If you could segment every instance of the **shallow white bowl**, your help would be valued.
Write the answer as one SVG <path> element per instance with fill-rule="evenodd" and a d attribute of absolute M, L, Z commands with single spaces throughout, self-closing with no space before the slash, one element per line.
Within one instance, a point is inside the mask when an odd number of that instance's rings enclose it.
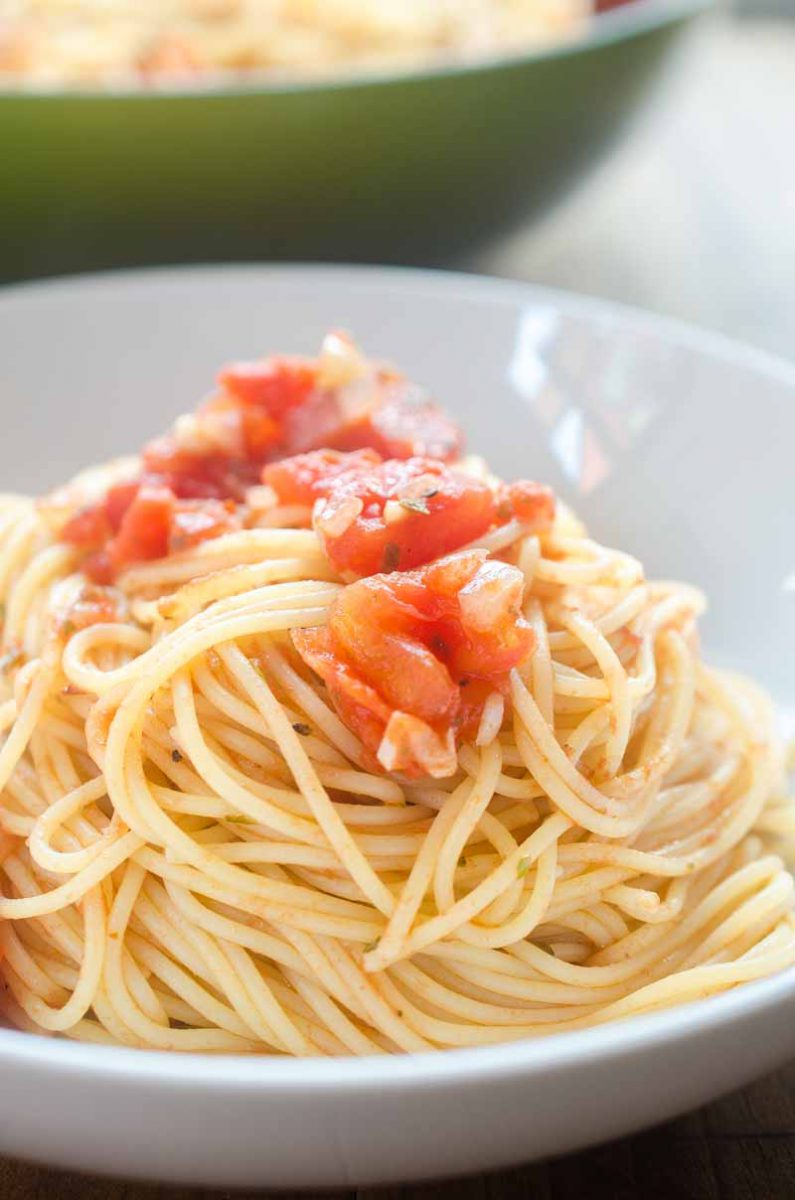
<path fill-rule="evenodd" d="M 707 650 L 720 660 L 751 671 L 794 708 L 795 546 L 790 518 L 795 504 L 795 369 L 723 340 L 658 319 L 517 284 L 419 272 L 302 267 L 197 269 L 109 276 L 13 289 L 0 296 L 0 371 L 6 432 L 0 447 L 1 485 L 33 491 L 53 484 L 88 461 L 131 449 L 196 401 L 222 360 L 276 350 L 312 351 L 328 326 L 348 326 L 374 354 L 393 357 L 460 415 L 474 446 L 503 471 L 548 480 L 585 518 L 596 536 L 639 554 L 653 574 L 686 577 L 706 588 L 714 604 L 704 626 Z M 795 1051 L 795 970 L 710 1000 L 588 1031 L 488 1048 L 359 1061 L 216 1058 L 106 1049 L 0 1031 L 0 1151 L 74 1168 L 206 1185 L 347 1186 L 471 1172 L 563 1152 L 668 1118 L 779 1065 Z"/>

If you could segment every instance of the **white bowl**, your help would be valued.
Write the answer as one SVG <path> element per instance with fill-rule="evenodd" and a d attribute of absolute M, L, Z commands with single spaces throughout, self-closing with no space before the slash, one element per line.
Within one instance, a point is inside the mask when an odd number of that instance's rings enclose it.
<path fill-rule="evenodd" d="M 517 284 L 446 275 L 366 269 L 300 267 L 193 269 L 99 277 L 12 289 L 0 297 L 0 355 L 6 431 L 0 449 L 3 486 L 39 491 L 90 461 L 130 449 L 196 400 L 223 359 L 275 350 L 312 351 L 327 326 L 348 326 L 372 353 L 395 358 L 461 416 L 474 446 L 504 472 L 529 474 L 552 483 L 583 515 L 596 535 L 638 554 L 655 575 L 687 577 L 708 590 L 714 606 L 704 625 L 708 653 L 753 673 L 794 709 L 795 551 L 791 522 L 795 499 L 795 369 L 754 352 L 656 318 Z M 795 970 L 710 1000 L 588 1031 L 480 1049 L 362 1060 L 291 1060 L 181 1056 L 79 1045 L 0 1030 L 0 1152 L 93 1171 L 210 1185 L 345 1186 L 472 1172 L 567 1151 L 666 1119 L 774 1068 L 795 1052 Z"/>

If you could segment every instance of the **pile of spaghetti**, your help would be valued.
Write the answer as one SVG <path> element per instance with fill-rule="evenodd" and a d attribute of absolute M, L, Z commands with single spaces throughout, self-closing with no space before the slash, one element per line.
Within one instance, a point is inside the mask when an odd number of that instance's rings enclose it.
<path fill-rule="evenodd" d="M 467 60 L 487 53 L 520 51 L 574 39 L 584 33 L 594 15 L 627 0 L 66 0 L 0 0 L 0 80 L 54 86 L 205 82 L 258 72 L 302 77 L 372 67 L 405 68 L 441 61 Z"/>
<path fill-rule="evenodd" d="M 332 334 L 316 359 L 278 358 L 226 368 L 213 395 L 135 458 L 93 470 L 39 502 L 7 495 L 0 504 L 0 588 L 4 605 L 0 705 L 0 1005 L 11 1024 L 88 1041 L 175 1050 L 343 1055 L 468 1046 L 576 1029 L 720 992 L 795 963 L 792 879 L 777 853 L 795 826 L 769 699 L 749 682 L 709 669 L 700 661 L 696 628 L 703 597 L 685 585 L 647 582 L 638 561 L 594 542 L 546 488 L 528 481 L 505 485 L 462 451 L 458 430 L 422 392 L 388 367 L 366 361 L 344 335 Z"/>

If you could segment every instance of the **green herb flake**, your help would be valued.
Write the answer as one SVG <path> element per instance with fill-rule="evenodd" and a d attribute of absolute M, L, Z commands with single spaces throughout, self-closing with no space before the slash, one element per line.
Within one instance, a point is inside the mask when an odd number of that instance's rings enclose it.
<path fill-rule="evenodd" d="M 406 510 L 424 515 L 431 514 L 426 501 L 424 497 L 406 497 L 398 499 L 399 504 Z"/>
<path fill-rule="evenodd" d="M 291 726 L 295 732 L 302 736 L 309 736 L 311 733 L 311 729 L 309 725 L 303 722 L 296 722 Z"/>
<path fill-rule="evenodd" d="M 175 763 L 179 763 L 183 761 L 184 756 L 182 754 L 178 749 L 174 749 L 171 754 L 172 761 Z"/>
<path fill-rule="evenodd" d="M 388 572 L 395 571 L 398 567 L 400 559 L 400 548 L 398 544 L 393 542 L 388 542 L 385 547 L 383 558 L 383 571 Z"/>
<path fill-rule="evenodd" d="M 530 860 L 527 858 L 521 858 L 517 866 L 517 877 L 521 878 L 527 874 L 530 866 Z"/>

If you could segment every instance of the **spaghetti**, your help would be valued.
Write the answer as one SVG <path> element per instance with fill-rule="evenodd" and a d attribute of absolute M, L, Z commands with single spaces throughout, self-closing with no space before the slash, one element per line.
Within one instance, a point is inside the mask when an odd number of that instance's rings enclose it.
<path fill-rule="evenodd" d="M 61 86 L 146 85 L 215 81 L 254 75 L 299 78 L 346 72 L 360 67 L 409 69 L 438 61 L 467 61 L 485 53 L 521 51 L 575 39 L 586 31 L 592 18 L 621 0 L 449 0 L 68 0 L 0 0 L 0 80 L 28 85 Z"/>
<path fill-rule="evenodd" d="M 751 683 L 703 665 L 695 631 L 704 600 L 692 587 L 646 581 L 639 562 L 591 540 L 577 520 L 537 484 L 504 485 L 466 458 L 447 419 L 395 373 L 366 363 L 345 339 L 335 335 L 317 360 L 240 364 L 223 374 L 216 396 L 136 459 L 93 470 L 43 502 L 7 495 L 0 506 L 0 587 L 4 604 L 0 765 L 0 924 L 2 1008 L 14 1026 L 87 1041 L 171 1050 L 346 1055 L 469 1046 L 581 1028 L 723 991 L 795 963 L 792 878 L 771 846 L 792 835 L 794 822 L 770 700 Z"/>

